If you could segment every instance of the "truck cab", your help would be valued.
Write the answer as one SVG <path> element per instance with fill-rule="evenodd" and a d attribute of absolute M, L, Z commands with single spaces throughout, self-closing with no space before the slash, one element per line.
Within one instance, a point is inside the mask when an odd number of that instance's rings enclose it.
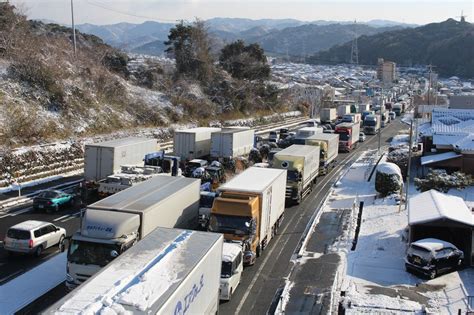
<path fill-rule="evenodd" d="M 222 265 L 221 270 L 220 285 L 219 296 L 220 300 L 230 300 L 232 296 L 240 282 L 243 270 L 243 260 L 242 247 L 238 244 L 226 242 L 223 243 L 222 258 Z"/>
<path fill-rule="evenodd" d="M 136 243 L 139 237 L 140 218 L 137 214 L 125 213 L 114 213 L 112 217 L 109 212 L 98 210 L 87 210 L 83 219 L 83 223 L 80 232 L 76 232 L 73 236 L 69 245 L 66 281 L 66 286 L 71 290 L 95 274 L 98 270 L 106 265 Z"/>
<path fill-rule="evenodd" d="M 212 206 L 215 198 L 218 196 L 217 192 L 200 191 L 200 196 L 199 208 L 198 217 L 198 221 L 199 225 L 202 229 L 206 230 L 208 227 L 211 211 Z"/>
<path fill-rule="evenodd" d="M 211 215 L 209 225 L 209 231 L 219 233 L 223 233 L 226 240 L 235 241 L 241 243 L 244 251 L 244 255 L 243 259 L 245 264 L 251 265 L 255 263 L 257 256 L 260 256 L 261 249 L 259 245 L 260 241 L 258 237 L 259 215 L 259 207 L 260 199 L 258 195 L 235 192 L 223 192 L 219 197 L 215 198 L 211 211 Z"/>
<path fill-rule="evenodd" d="M 196 170 L 198 168 L 204 168 L 208 166 L 208 162 L 206 160 L 198 159 L 194 159 L 186 163 L 185 172 L 185 176 L 187 177 L 191 177 L 195 169 Z"/>

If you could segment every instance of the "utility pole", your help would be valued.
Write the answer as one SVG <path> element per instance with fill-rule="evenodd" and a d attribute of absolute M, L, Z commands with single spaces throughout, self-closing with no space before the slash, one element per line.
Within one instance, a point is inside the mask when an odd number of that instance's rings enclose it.
<path fill-rule="evenodd" d="M 358 65 L 359 63 L 358 47 L 357 30 L 357 23 L 355 19 L 354 24 L 354 37 L 352 42 L 350 62 L 352 64 L 354 64 Z"/>
<path fill-rule="evenodd" d="M 71 0 L 71 16 L 72 20 L 73 38 L 73 46 L 74 56 L 76 56 L 76 33 L 75 29 L 74 14 L 73 4 L 73 0 Z"/>
<path fill-rule="evenodd" d="M 413 127 L 413 123 L 414 117 L 411 121 L 410 126 L 409 145 L 409 149 L 408 164 L 407 168 L 406 185 L 405 208 L 406 211 L 407 209 L 408 204 L 409 188 L 410 179 L 411 167 L 412 147 Z"/>

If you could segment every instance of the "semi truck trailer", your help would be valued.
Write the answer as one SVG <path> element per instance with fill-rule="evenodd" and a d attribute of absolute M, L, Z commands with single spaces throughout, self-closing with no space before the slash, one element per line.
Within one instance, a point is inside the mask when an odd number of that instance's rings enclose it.
<path fill-rule="evenodd" d="M 319 146 L 320 150 L 320 154 L 319 175 L 324 175 L 328 173 L 331 167 L 335 161 L 338 155 L 339 147 L 339 134 L 321 133 L 323 134 L 317 134 L 313 136 L 306 138 L 304 144 L 307 145 Z"/>
<path fill-rule="evenodd" d="M 197 228 L 200 193 L 200 180 L 187 178 L 166 176 L 156 176 L 88 206 L 82 219 L 80 229 L 73 235 L 68 249 L 67 260 L 67 274 L 66 285 L 71 289 L 85 281 L 119 255 L 125 251 L 158 227 L 179 228 Z"/>
<path fill-rule="evenodd" d="M 174 146 L 174 153 L 178 156 L 183 160 L 192 160 L 192 159 L 205 157 L 210 155 L 211 145 L 211 134 L 214 132 L 218 132 L 222 129 L 220 128 L 199 127 L 188 129 L 175 131 L 173 144 Z"/>
<path fill-rule="evenodd" d="M 84 176 L 86 181 L 93 181 L 97 182 L 104 179 L 108 176 L 120 171 L 122 165 L 143 165 L 143 160 L 146 154 L 157 151 L 157 144 L 156 139 L 140 138 L 132 137 L 85 145 L 84 162 Z"/>
<path fill-rule="evenodd" d="M 336 108 L 322 108 L 320 114 L 320 119 L 321 123 L 332 123 L 336 120 L 337 116 Z"/>
<path fill-rule="evenodd" d="M 211 148 L 210 153 L 211 157 L 216 158 L 234 158 L 240 156 L 248 155 L 253 147 L 254 145 L 254 129 L 230 128 L 228 129 L 223 129 L 217 132 L 213 132 L 211 135 Z"/>
<path fill-rule="evenodd" d="M 226 240 L 239 243 L 243 246 L 244 264 L 252 266 L 276 233 L 283 219 L 285 206 L 285 198 L 287 171 L 278 169 L 250 167 L 219 188 L 220 195 L 214 201 L 211 213 L 209 228 L 211 232 L 223 233 Z"/>
<path fill-rule="evenodd" d="M 311 190 L 316 180 L 319 173 L 319 164 L 320 150 L 319 146 L 293 145 L 275 154 L 272 166 L 273 168 L 282 169 L 287 171 L 286 193 L 286 200 L 299 204 L 302 200 Z"/>
<path fill-rule="evenodd" d="M 339 152 L 349 152 L 356 147 L 359 140 L 360 128 L 360 123 L 342 123 L 337 125 L 336 126 L 335 133 L 339 134 Z"/>
<path fill-rule="evenodd" d="M 112 262 L 80 286 L 47 309 L 43 314 L 168 314 L 218 314 L 223 238 L 221 234 L 176 229 L 156 228 L 135 246 Z"/>

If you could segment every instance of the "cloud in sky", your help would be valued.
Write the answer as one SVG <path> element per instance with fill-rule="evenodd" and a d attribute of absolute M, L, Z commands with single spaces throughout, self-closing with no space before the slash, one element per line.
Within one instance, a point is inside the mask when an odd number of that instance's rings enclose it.
<path fill-rule="evenodd" d="M 117 0 L 74 0 L 74 7 L 76 23 L 110 24 L 122 22 L 139 23 L 149 20 L 172 22 L 183 19 L 192 20 L 197 17 L 204 19 L 216 17 L 232 17 L 258 19 L 263 18 L 271 18 L 275 19 L 290 18 L 306 21 L 323 20 L 331 20 L 346 21 L 353 20 L 366 21 L 374 19 L 382 19 L 393 20 L 401 22 L 423 24 L 445 20 L 450 17 L 459 16 L 462 9 L 468 16 L 468 20 L 472 20 L 474 16 L 474 0 L 468 0 L 329 0 Z M 51 20 L 66 24 L 71 22 L 70 1 L 64 0 L 13 0 L 12 3 L 26 9 L 26 13 L 30 18 Z"/>

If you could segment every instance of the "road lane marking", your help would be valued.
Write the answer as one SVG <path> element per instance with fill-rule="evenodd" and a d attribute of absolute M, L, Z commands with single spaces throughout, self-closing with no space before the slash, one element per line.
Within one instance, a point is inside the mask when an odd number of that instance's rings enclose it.
<path fill-rule="evenodd" d="M 53 220 L 53 222 L 56 222 L 66 218 L 72 215 L 73 214 L 69 214 L 62 216 Z"/>
<path fill-rule="evenodd" d="M 31 207 L 18 211 L 14 212 L 15 213 L 10 213 L 10 216 L 14 216 L 28 212 L 32 211 L 34 209 Z"/>

